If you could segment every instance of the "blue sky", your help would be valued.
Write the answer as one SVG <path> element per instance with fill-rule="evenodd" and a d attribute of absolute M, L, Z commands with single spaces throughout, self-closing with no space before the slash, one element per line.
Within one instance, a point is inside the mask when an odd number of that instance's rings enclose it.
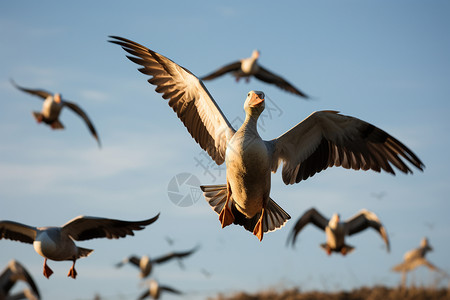
<path fill-rule="evenodd" d="M 0 269 L 13 257 L 24 264 L 35 278 L 45 299 L 92 299 L 96 293 L 111 299 L 135 299 L 145 288 L 139 280 L 137 271 L 130 266 L 117 270 L 112 265 L 129 254 L 158 256 L 172 250 L 185 250 L 200 244 L 200 250 L 184 262 L 184 270 L 175 261 L 155 267 L 153 277 L 186 293 L 185 299 L 196 299 L 241 290 L 251 292 L 268 288 L 290 288 L 332 290 L 379 284 L 394 286 L 400 282 L 400 276 L 390 271 L 407 250 L 417 247 L 422 236 L 428 236 L 435 251 L 428 255 L 429 260 L 449 272 L 450 227 L 448 194 L 450 190 L 448 172 L 450 73 L 450 3 L 446 1 L 225 1 L 135 1 L 131 4 L 103 1 L 62 3 L 58 1 L 1 1 L 0 6 L 0 92 L 1 96 L 0 123 L 0 219 L 13 220 L 36 226 L 61 225 L 80 214 L 138 221 L 162 212 L 159 220 L 134 236 L 120 240 L 95 240 L 78 243 L 82 247 L 96 249 L 92 255 L 77 262 L 78 279 L 66 278 L 71 262 L 48 262 L 55 272 L 49 281 L 41 275 L 43 260 L 30 245 L 4 240 L 0 241 Z M 285 78 L 315 99 L 308 102 L 256 80 L 236 83 L 230 75 L 208 82 L 206 86 L 230 121 L 244 117 L 243 104 L 248 90 L 262 90 L 277 107 L 277 114 L 270 115 L 260 134 L 265 140 L 277 137 L 316 110 L 331 109 L 366 120 L 388 132 L 411 148 L 427 166 L 424 172 L 397 176 L 332 168 L 294 186 L 284 186 L 279 173 L 273 175 L 271 197 L 293 217 L 283 229 L 266 235 L 262 243 L 238 225 L 221 229 L 217 216 L 202 197 L 191 207 L 173 205 L 168 196 L 168 183 L 179 173 L 193 174 L 202 184 L 225 183 L 224 171 L 211 166 L 205 171 L 197 161 L 208 163 L 200 148 L 192 139 L 170 108 L 118 46 L 107 42 L 109 35 L 118 35 L 134 40 L 166 56 L 199 76 L 227 63 L 250 55 L 253 49 L 261 50 L 260 63 Z M 372 230 L 347 239 L 357 249 L 346 257 L 335 255 L 329 257 L 318 247 L 325 239 L 324 234 L 310 225 L 300 235 L 295 249 L 285 247 L 286 238 L 297 218 L 313 205 L 326 216 L 338 211 L 345 220 L 364 207 L 375 212 L 387 228 L 391 241 L 391 254 L 386 252 L 381 238 Z M 40 110 L 40 100 L 14 89 L 9 82 L 10 77 L 24 87 L 47 89 L 78 103 L 93 120 L 103 144 L 101 151 L 79 118 L 69 111 L 61 113 L 66 130 L 53 133 L 48 127 L 36 124 L 31 115 L 31 110 Z M 413 277 L 417 284 L 432 284 L 437 278 L 426 269 L 416 271 Z M 174 240 L 173 246 L 166 243 L 166 236 Z M 374 197 L 378 192 L 386 195 L 380 199 Z M 206 277 L 201 271 L 206 269 L 212 276 Z M 167 294 L 164 299 L 180 299 Z"/>

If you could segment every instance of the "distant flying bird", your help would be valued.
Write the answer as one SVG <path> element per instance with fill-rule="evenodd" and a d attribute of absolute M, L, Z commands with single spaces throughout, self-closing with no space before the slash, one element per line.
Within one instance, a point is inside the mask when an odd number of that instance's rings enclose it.
<path fill-rule="evenodd" d="M 150 297 L 154 299 L 160 299 L 162 291 L 163 292 L 169 292 L 173 294 L 182 295 L 182 292 L 179 291 L 173 288 L 168 286 L 160 285 L 157 281 L 153 280 L 150 280 L 148 290 L 143 293 L 138 299 L 138 300 L 142 300 L 148 297 Z"/>
<path fill-rule="evenodd" d="M 178 65 L 169 59 L 139 44 L 121 37 L 112 37 L 112 42 L 119 45 L 131 55 L 127 56 L 131 61 L 142 66 L 139 71 L 152 77 L 147 82 L 157 86 L 156 90 L 165 99 L 169 99 L 168 104 L 177 114 L 191 135 L 219 166 L 226 161 L 226 171 L 227 183 L 222 185 L 200 186 L 207 200 L 217 214 L 223 228 L 233 223 L 241 225 L 262 240 L 264 233 L 275 230 L 283 226 L 290 217 L 283 209 L 270 198 L 271 172 L 275 172 L 282 161 L 283 163 L 282 177 L 285 184 L 292 184 L 300 182 L 329 167 L 340 166 L 347 168 L 367 170 L 371 169 L 378 172 L 383 170 L 394 175 L 393 165 L 404 173 L 413 173 L 403 159 L 422 171 L 424 165 L 414 153 L 399 141 L 384 131 L 366 122 L 356 118 L 342 115 L 335 111 L 316 111 L 307 118 L 279 137 L 269 141 L 262 140 L 257 131 L 257 119 L 265 108 L 264 92 L 250 91 L 244 104 L 246 115 L 244 122 L 238 131 L 234 129 L 201 81 L 188 70 Z"/>
<path fill-rule="evenodd" d="M 438 271 L 439 269 L 428 261 L 425 256 L 428 252 L 433 250 L 429 243 L 427 238 L 423 238 L 421 241 L 420 247 L 409 251 L 405 253 L 403 262 L 397 265 L 392 268 L 393 271 L 398 272 L 406 273 L 411 271 L 419 266 L 423 265 L 434 271 Z"/>
<path fill-rule="evenodd" d="M 9 262 L 7 267 L 3 271 L 0 275 L 0 299 L 40 299 L 40 294 L 38 289 L 33 279 L 24 266 L 14 259 Z M 12 288 L 18 281 L 22 281 L 26 283 L 31 289 L 27 289 L 17 294 L 13 295 L 9 294 Z"/>
<path fill-rule="evenodd" d="M 24 88 L 18 85 L 11 79 L 11 82 L 16 88 L 20 90 L 39 97 L 44 100 L 41 112 L 31 112 L 38 123 L 44 122 L 44 123 L 49 125 L 53 130 L 60 129 L 64 129 L 63 125 L 59 119 L 62 109 L 66 107 L 70 109 L 84 120 L 94 138 L 97 140 L 99 147 L 101 147 L 100 140 L 92 122 L 90 120 L 85 112 L 76 104 L 62 99 L 62 97 L 60 93 L 53 94 L 49 92 L 43 90 L 37 89 L 32 89 Z"/>
<path fill-rule="evenodd" d="M 331 218 L 327 219 L 314 208 L 311 208 L 301 216 L 292 230 L 288 239 L 294 246 L 297 235 L 307 224 L 311 223 L 325 232 L 327 240 L 326 242 L 320 245 L 327 253 L 329 255 L 333 252 L 340 252 L 343 256 L 354 250 L 354 247 L 345 243 L 345 236 L 350 236 L 360 232 L 368 228 L 373 228 L 380 234 L 386 244 L 388 253 L 391 250 L 387 233 L 384 227 L 378 218 L 374 213 L 364 209 L 352 218 L 341 222 L 339 214 L 333 214 Z"/>
<path fill-rule="evenodd" d="M 254 50 L 251 57 L 246 58 L 226 65 L 219 69 L 201 78 L 201 80 L 205 81 L 214 79 L 223 75 L 227 73 L 231 73 L 236 79 L 238 82 L 240 78 L 245 77 L 247 82 L 249 82 L 250 77 L 253 76 L 262 81 L 268 83 L 273 84 L 284 90 L 297 95 L 305 98 L 309 98 L 307 95 L 295 87 L 283 78 L 266 69 L 258 64 L 258 59 L 261 53 L 257 50 Z"/>
<path fill-rule="evenodd" d="M 184 258 L 194 253 L 198 249 L 194 248 L 193 250 L 182 252 L 172 252 L 160 257 L 154 259 L 150 259 L 150 257 L 145 255 L 140 257 L 133 255 L 116 264 L 116 267 L 122 267 L 125 263 L 130 263 L 140 269 L 140 277 L 143 278 L 147 277 L 151 272 L 154 264 L 158 264 L 163 263 L 175 258 L 179 259 Z"/>
<path fill-rule="evenodd" d="M 60 227 L 34 227 L 11 221 L 0 221 L 0 239 L 8 239 L 33 244 L 35 251 L 45 258 L 43 273 L 48 279 L 53 272 L 47 265 L 47 259 L 58 261 L 73 260 L 73 264 L 68 274 L 71 278 L 76 278 L 77 273 L 75 269 L 75 263 L 77 259 L 90 255 L 94 250 L 78 247 L 75 245 L 74 241 L 82 241 L 97 238 L 117 239 L 129 235 L 134 235 L 133 231 L 143 229 L 157 220 L 159 216 L 159 214 L 152 218 L 141 221 L 126 221 L 103 218 L 84 216 L 80 216 L 73 219 Z"/>

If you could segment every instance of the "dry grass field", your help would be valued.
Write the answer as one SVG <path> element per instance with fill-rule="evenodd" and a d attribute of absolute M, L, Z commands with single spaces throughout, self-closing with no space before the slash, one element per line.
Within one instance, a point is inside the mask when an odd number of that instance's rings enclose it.
<path fill-rule="evenodd" d="M 430 288 L 426 287 L 390 288 L 382 286 L 377 286 L 373 287 L 363 287 L 349 291 L 331 292 L 323 292 L 313 291 L 303 292 L 298 289 L 294 289 L 282 291 L 269 290 L 260 292 L 256 294 L 249 294 L 242 292 L 231 295 L 220 295 L 215 298 L 211 298 L 208 300 L 437 300 L 450 299 L 450 292 L 448 288 Z"/>

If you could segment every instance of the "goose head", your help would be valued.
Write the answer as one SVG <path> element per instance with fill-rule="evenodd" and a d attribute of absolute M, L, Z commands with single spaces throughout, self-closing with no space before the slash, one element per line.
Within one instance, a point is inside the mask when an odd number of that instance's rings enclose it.
<path fill-rule="evenodd" d="M 425 236 L 421 241 L 421 242 L 420 246 L 428 251 L 432 251 L 433 249 L 428 242 L 428 240 Z"/>
<path fill-rule="evenodd" d="M 252 58 L 256 60 L 257 59 L 258 59 L 260 55 L 260 51 L 255 49 L 256 50 L 253 50 L 252 54 Z"/>
<path fill-rule="evenodd" d="M 247 114 L 248 115 L 252 117 L 258 118 L 260 114 L 264 111 L 265 107 L 265 96 L 263 92 L 259 91 L 250 91 L 248 94 L 244 104 L 244 109 Z"/>
<path fill-rule="evenodd" d="M 337 228 L 338 225 L 340 221 L 340 215 L 336 213 L 334 213 L 331 218 L 329 222 L 329 227 L 334 229 Z"/>
<path fill-rule="evenodd" d="M 57 103 L 61 103 L 61 94 L 59 93 L 55 93 L 54 96 L 54 101 Z"/>

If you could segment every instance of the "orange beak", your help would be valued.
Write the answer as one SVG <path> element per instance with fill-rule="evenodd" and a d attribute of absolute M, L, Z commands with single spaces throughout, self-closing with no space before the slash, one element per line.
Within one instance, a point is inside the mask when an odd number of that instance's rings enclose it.
<path fill-rule="evenodd" d="M 264 98 L 260 98 L 260 96 L 255 93 L 254 92 L 249 102 L 249 105 L 252 107 L 256 106 L 264 101 Z"/>

